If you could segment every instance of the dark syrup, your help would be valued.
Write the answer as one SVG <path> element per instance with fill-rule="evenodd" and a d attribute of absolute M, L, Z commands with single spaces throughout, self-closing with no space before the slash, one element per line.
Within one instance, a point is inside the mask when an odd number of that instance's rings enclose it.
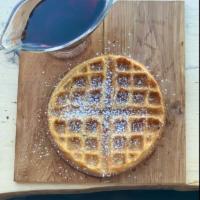
<path fill-rule="evenodd" d="M 23 34 L 23 38 L 22 40 L 23 44 L 43 45 L 52 47 L 62 45 L 75 39 L 89 29 L 92 25 L 96 23 L 104 10 L 106 4 L 106 0 L 43 0 L 33 11 L 28 22 L 25 30 Z"/>

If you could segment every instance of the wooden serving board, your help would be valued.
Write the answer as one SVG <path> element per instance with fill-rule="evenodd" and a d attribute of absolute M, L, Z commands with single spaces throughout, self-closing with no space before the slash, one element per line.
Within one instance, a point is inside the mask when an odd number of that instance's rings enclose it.
<path fill-rule="evenodd" d="M 19 88 L 18 95 L 17 133 L 16 137 L 15 172 L 14 180 L 18 182 L 31 183 L 57 183 L 80 184 L 96 184 L 102 186 L 108 185 L 129 186 L 155 186 L 153 185 L 162 186 L 181 185 L 185 183 L 185 176 L 186 172 L 185 165 L 185 116 L 184 75 L 184 6 L 183 2 L 141 2 L 123 1 L 117 3 L 103 23 L 91 36 L 91 42 L 88 48 L 80 55 L 73 59 L 59 60 L 49 54 L 38 54 L 22 52 L 20 56 Z M 57 155 L 46 136 L 46 132 L 48 131 L 46 114 L 46 107 L 51 93 L 58 82 L 73 66 L 97 55 L 102 53 L 109 53 L 127 55 L 145 64 L 156 78 L 161 86 L 165 99 L 167 110 L 167 124 L 162 138 L 155 152 L 149 159 L 135 169 L 114 177 L 104 179 L 96 178 L 84 174 L 72 168 Z"/>

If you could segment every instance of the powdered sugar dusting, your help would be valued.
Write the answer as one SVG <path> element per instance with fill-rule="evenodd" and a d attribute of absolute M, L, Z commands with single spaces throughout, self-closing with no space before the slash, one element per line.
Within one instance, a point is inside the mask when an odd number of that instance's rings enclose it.
<path fill-rule="evenodd" d="M 74 133 L 71 136 L 67 135 L 71 138 L 70 149 L 73 145 L 72 152 L 79 150 L 84 155 L 80 156 L 87 162 L 86 166 L 97 166 L 101 162 L 102 169 L 101 173 L 105 172 L 105 176 L 109 176 L 108 171 L 110 168 L 110 162 L 120 166 L 126 163 L 128 159 L 134 159 L 136 158 L 124 152 L 125 150 L 134 151 L 142 150 L 143 144 L 144 131 L 148 128 L 156 132 L 155 123 L 149 124 L 147 123 L 147 119 L 152 116 L 160 115 L 159 100 L 157 97 L 157 93 L 149 92 L 148 89 L 153 86 L 148 85 L 148 74 L 141 69 L 135 68 L 129 60 L 122 57 L 117 60 L 115 65 L 111 57 L 108 56 L 105 64 L 100 61 L 90 65 L 86 71 L 81 71 L 81 76 L 77 76 L 73 78 L 74 82 L 70 88 L 65 88 L 68 92 L 63 92 L 64 96 L 60 96 L 61 99 L 58 101 L 59 109 L 53 107 L 49 108 L 49 114 L 66 123 L 64 129 Z M 131 139 L 126 135 L 127 132 L 137 136 L 139 135 L 143 137 L 132 137 Z M 98 150 L 97 155 L 92 155 L 90 151 L 94 151 Z M 84 73 L 88 73 L 88 69 L 90 74 L 89 77 L 84 76 Z M 154 107 L 149 106 L 150 103 L 155 104 Z M 133 120 L 132 117 L 138 118 L 138 121 Z M 82 144 L 81 139 L 83 136 L 84 140 Z M 60 127 L 62 133 L 64 127 Z M 77 141 L 75 147 L 74 144 L 75 139 Z M 120 153 L 115 153 L 120 150 L 123 151 Z M 154 91 L 155 87 L 151 90 Z M 71 88 L 73 90 L 67 90 Z"/>
<path fill-rule="evenodd" d="M 104 156 L 109 155 L 109 150 L 110 150 L 109 146 L 110 134 L 110 118 L 112 115 L 112 100 L 111 96 L 113 91 L 112 83 L 113 73 L 110 68 L 110 66 L 108 66 L 107 69 L 105 84 L 104 89 L 105 95 L 104 104 L 105 108 L 103 112 L 104 117 L 103 122 L 103 127 L 102 142 L 102 146 Z"/>

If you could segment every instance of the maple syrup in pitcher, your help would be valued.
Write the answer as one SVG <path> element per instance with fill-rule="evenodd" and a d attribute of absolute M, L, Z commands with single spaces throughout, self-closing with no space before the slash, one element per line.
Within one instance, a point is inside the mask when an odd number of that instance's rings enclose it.
<path fill-rule="evenodd" d="M 106 0 L 42 0 L 33 11 L 27 24 L 22 41 L 24 45 L 25 44 L 41 45 L 48 46 L 52 47 L 62 45 L 74 40 L 80 36 L 93 26 L 98 20 L 104 11 L 106 4 Z"/>

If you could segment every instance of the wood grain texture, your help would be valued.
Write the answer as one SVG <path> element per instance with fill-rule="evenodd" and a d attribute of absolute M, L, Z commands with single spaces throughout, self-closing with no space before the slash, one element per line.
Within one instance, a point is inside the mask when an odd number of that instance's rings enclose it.
<path fill-rule="evenodd" d="M 47 54 L 22 53 L 20 59 L 20 66 L 18 100 L 17 130 L 16 143 L 15 172 L 15 181 L 20 182 L 29 182 L 81 184 L 113 185 L 114 184 L 131 186 L 144 185 L 180 185 L 185 183 L 185 138 L 184 115 L 185 111 L 184 106 L 184 31 L 184 9 L 183 2 L 127 2 L 118 2 L 105 21 L 103 25 L 96 30 L 91 37 L 91 44 L 83 54 L 73 59 L 63 60 L 59 60 Z M 100 53 L 111 53 L 127 55 L 145 64 L 157 79 L 161 86 L 165 98 L 167 110 L 167 124 L 164 135 L 160 142 L 158 147 L 153 155 L 144 163 L 135 170 L 129 171 L 113 178 L 104 179 L 94 178 L 83 174 L 70 167 L 61 159 L 56 154 L 45 134 L 47 131 L 47 120 L 45 114 L 45 109 L 54 86 L 60 79 L 70 68 L 83 61 Z"/>

